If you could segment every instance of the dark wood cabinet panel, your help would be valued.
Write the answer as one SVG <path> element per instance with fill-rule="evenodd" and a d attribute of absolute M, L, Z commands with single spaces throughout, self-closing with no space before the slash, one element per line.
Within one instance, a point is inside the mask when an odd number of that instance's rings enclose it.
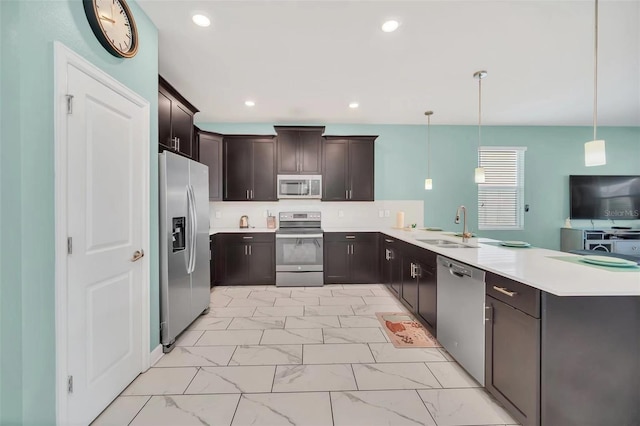
<path fill-rule="evenodd" d="M 323 151 L 323 201 L 346 201 L 348 193 L 348 140 L 326 140 L 324 144 Z"/>
<path fill-rule="evenodd" d="M 216 282 L 216 269 L 215 252 L 215 245 L 214 236 L 210 236 L 210 259 L 209 257 L 210 265 L 210 287 L 214 286 Z"/>
<path fill-rule="evenodd" d="M 379 238 L 377 233 L 325 233 L 324 244 L 324 271 L 325 283 L 379 283 L 379 253 L 378 246 Z"/>
<path fill-rule="evenodd" d="M 217 250 L 221 252 L 224 260 L 224 266 L 219 273 L 220 277 L 217 282 L 222 285 L 242 285 L 275 284 L 275 234 L 267 233 L 254 234 L 250 233 L 233 234 L 235 233 L 222 234 Z"/>
<path fill-rule="evenodd" d="M 322 134 L 324 131 L 324 126 L 274 126 L 278 135 L 277 148 L 278 152 L 277 157 L 277 166 L 278 174 L 321 174 L 321 160 Z"/>
<path fill-rule="evenodd" d="M 224 136 L 223 141 L 223 149 L 224 163 L 223 167 L 224 179 L 224 189 L 223 200 L 228 201 L 274 201 L 278 198 L 276 194 L 275 143 L 272 136 Z"/>
<path fill-rule="evenodd" d="M 402 276 L 401 299 L 407 306 L 411 312 L 415 312 L 417 307 L 418 299 L 418 284 L 417 280 L 413 275 L 414 268 L 415 263 L 412 257 L 408 256 L 402 256 Z"/>
<path fill-rule="evenodd" d="M 219 134 L 199 130 L 197 135 L 199 158 L 200 162 L 208 166 L 209 170 L 209 201 L 221 201 L 223 198 L 223 176 L 222 172 L 223 166 L 223 136 Z"/>
<path fill-rule="evenodd" d="M 273 201 L 277 200 L 276 185 L 276 173 L 275 160 L 276 148 L 273 140 L 254 140 L 251 144 L 253 164 L 253 179 L 251 197 L 251 201 Z"/>
<path fill-rule="evenodd" d="M 437 296 L 436 267 L 423 262 L 418 264 L 418 294 L 417 313 L 426 324 L 428 330 L 436 337 L 437 305 Z"/>
<path fill-rule="evenodd" d="M 516 419 L 524 425 L 539 425 L 540 399 L 540 319 L 534 318 L 519 310 L 488 295 L 485 302 L 488 309 L 488 319 L 485 323 L 485 388 L 504 404 L 510 406 L 512 413 L 517 412 Z"/>
<path fill-rule="evenodd" d="M 252 284 L 275 284 L 275 247 L 274 243 L 257 242 L 248 244 L 248 249 L 249 257 L 248 261 L 249 265 L 249 273 L 248 282 Z"/>
<path fill-rule="evenodd" d="M 323 159 L 322 163 L 323 173 L 323 201 L 374 201 L 374 146 L 375 136 L 352 136 L 338 137 L 330 136 L 325 138 L 323 149 Z"/>
<path fill-rule="evenodd" d="M 192 159 L 198 160 L 194 130 L 194 116 L 199 110 L 190 103 L 170 84 L 159 75 L 158 118 L 159 146 L 161 151 L 166 149 Z"/>
<path fill-rule="evenodd" d="M 350 278 L 350 269 L 349 265 L 350 251 L 350 243 L 346 241 L 325 241 L 324 242 L 323 254 L 324 274 L 325 283 L 335 283 L 339 284 L 348 282 Z"/>
<path fill-rule="evenodd" d="M 349 168 L 350 188 L 349 201 L 374 201 L 374 143 L 370 140 L 350 140 L 349 147 Z"/>
<path fill-rule="evenodd" d="M 159 144 L 164 147 L 171 149 L 173 148 L 171 131 L 171 123 L 172 101 L 167 95 L 160 91 L 158 93 L 158 108 Z"/>

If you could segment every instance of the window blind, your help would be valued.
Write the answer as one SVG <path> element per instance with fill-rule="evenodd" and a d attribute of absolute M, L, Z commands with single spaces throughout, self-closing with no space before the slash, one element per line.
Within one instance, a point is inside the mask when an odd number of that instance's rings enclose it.
<path fill-rule="evenodd" d="M 478 152 L 480 166 L 485 169 L 485 183 L 478 184 L 478 196 L 479 230 L 516 230 L 523 229 L 524 225 L 524 157 L 525 147 L 481 147 Z"/>

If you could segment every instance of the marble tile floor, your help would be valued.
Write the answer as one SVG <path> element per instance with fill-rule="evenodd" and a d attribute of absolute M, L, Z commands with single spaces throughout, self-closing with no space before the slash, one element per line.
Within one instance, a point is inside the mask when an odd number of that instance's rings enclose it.
<path fill-rule="evenodd" d="M 211 308 L 208 314 L 197 319 L 179 338 L 173 351 L 165 355 L 150 369 L 135 380 L 92 424 L 99 426 L 110 425 L 230 426 L 397 425 L 474 426 L 514 425 L 518 423 L 442 349 L 394 349 L 375 316 L 375 312 L 407 311 L 383 285 L 327 285 L 321 288 L 258 286 L 215 287 L 211 293 Z"/>

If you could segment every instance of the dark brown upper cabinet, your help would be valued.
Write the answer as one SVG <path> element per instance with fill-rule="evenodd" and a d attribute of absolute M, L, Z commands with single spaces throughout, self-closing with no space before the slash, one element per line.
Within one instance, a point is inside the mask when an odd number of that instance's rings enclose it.
<path fill-rule="evenodd" d="M 323 201 L 374 201 L 374 142 L 377 136 L 325 136 L 322 151 Z"/>
<path fill-rule="evenodd" d="M 194 116 L 199 110 L 189 102 L 172 86 L 159 75 L 158 106 L 159 146 L 159 151 L 168 150 L 182 155 L 191 159 L 198 160 L 194 131 Z"/>
<path fill-rule="evenodd" d="M 197 140 L 197 144 L 199 155 L 199 161 L 209 167 L 209 201 L 222 201 L 223 197 L 223 135 L 211 132 L 203 131 L 196 128 Z"/>
<path fill-rule="evenodd" d="M 237 135 L 223 136 L 223 171 L 224 175 L 223 184 L 224 189 L 223 196 L 224 201 L 277 201 L 276 184 L 276 149 L 274 136 Z"/>
<path fill-rule="evenodd" d="M 277 133 L 277 156 L 278 174 L 321 174 L 321 160 L 322 136 L 325 126 L 273 126 Z"/>

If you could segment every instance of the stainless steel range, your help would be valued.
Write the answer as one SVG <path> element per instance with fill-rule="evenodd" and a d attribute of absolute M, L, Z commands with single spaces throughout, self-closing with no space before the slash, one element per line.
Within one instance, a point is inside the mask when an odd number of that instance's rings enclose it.
<path fill-rule="evenodd" d="M 323 276 L 323 232 L 321 228 L 321 212 L 279 212 L 279 219 L 280 226 L 276 234 L 276 286 L 322 286 L 324 281 Z"/>

